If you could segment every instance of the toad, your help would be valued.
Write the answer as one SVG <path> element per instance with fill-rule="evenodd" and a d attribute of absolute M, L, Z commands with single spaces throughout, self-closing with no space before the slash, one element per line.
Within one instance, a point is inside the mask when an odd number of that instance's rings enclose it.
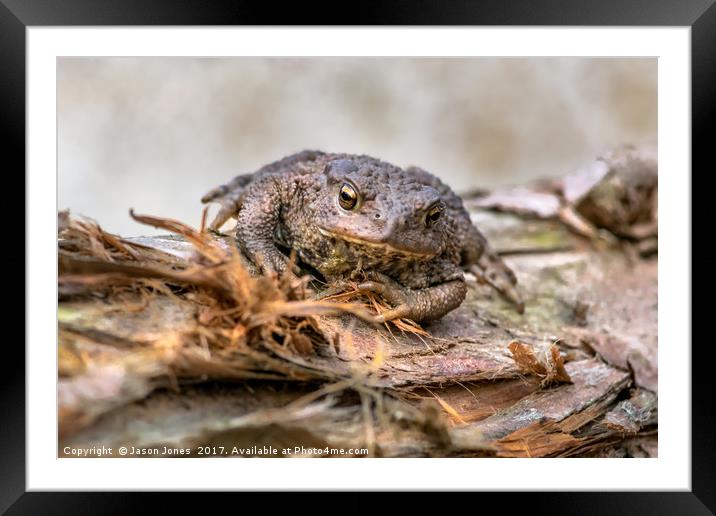
<path fill-rule="evenodd" d="M 473 225 L 460 197 L 438 178 L 419 167 L 402 168 L 369 156 L 311 151 L 303 151 L 262 167 L 253 174 L 239 175 L 226 184 L 212 190 L 202 197 L 202 203 L 217 202 L 222 206 L 209 228 L 217 230 L 231 217 L 237 217 L 236 242 L 256 273 L 288 273 L 289 253 L 295 251 L 299 264 L 330 285 L 357 279 L 359 291 L 376 293 L 393 307 L 377 317 L 379 323 L 403 317 L 418 322 L 438 319 L 462 304 L 467 292 L 464 270 L 471 271 L 480 281 L 490 285 L 523 312 L 524 306 L 516 287 L 516 278 L 513 272 L 491 248 L 482 233 Z"/>

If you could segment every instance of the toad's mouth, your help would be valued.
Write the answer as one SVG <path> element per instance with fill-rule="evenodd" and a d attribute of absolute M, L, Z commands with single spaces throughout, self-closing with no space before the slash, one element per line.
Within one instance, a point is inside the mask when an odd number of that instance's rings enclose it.
<path fill-rule="evenodd" d="M 433 249 L 408 248 L 395 243 L 388 243 L 383 241 L 373 240 L 347 234 L 337 230 L 318 226 L 319 233 L 324 236 L 330 238 L 334 238 L 355 244 L 372 248 L 387 254 L 391 253 L 425 258 L 434 256 L 439 253 Z"/>

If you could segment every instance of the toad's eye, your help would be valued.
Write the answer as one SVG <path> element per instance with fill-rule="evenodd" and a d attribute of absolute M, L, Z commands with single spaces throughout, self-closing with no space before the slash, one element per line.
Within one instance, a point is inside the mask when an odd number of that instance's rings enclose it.
<path fill-rule="evenodd" d="M 339 193 L 339 203 L 342 208 L 346 210 L 352 210 L 357 204 L 358 199 L 358 195 L 354 187 L 348 183 L 344 183 L 341 187 Z"/>
<path fill-rule="evenodd" d="M 429 226 L 433 224 L 438 221 L 442 214 L 444 210 L 444 206 L 441 204 L 437 204 L 430 208 L 427 212 L 425 220 L 427 225 Z"/>

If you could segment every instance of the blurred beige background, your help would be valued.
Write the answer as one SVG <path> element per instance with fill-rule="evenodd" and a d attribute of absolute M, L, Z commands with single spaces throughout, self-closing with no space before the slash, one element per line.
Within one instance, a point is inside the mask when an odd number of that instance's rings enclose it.
<path fill-rule="evenodd" d="M 446 180 L 457 192 L 565 174 L 610 146 L 625 143 L 657 142 L 657 59 L 515 58 L 430 59 L 380 58 L 65 58 L 58 60 L 58 208 L 93 217 L 106 229 L 127 236 L 162 233 L 131 221 L 127 210 L 179 219 L 198 227 L 202 209 L 199 199 L 208 189 L 284 156 L 306 148 L 369 154 L 399 165 L 420 165 Z"/>

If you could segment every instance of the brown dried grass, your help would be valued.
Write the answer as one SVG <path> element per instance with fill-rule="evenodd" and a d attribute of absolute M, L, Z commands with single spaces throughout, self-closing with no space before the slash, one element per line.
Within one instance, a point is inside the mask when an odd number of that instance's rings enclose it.
<path fill-rule="evenodd" d="M 66 430 L 89 424 L 98 415 L 115 406 L 144 396 L 157 386 L 174 386 L 179 378 L 188 381 L 254 379 L 324 381 L 340 382 L 348 377 L 347 387 L 354 388 L 381 366 L 381 349 L 371 364 L 336 370 L 319 361 L 310 361 L 320 347 L 331 347 L 340 337 L 349 342 L 350 336 L 326 335 L 318 320 L 319 316 L 348 314 L 374 323 L 373 311 L 389 308 L 374 296 L 367 305 L 353 302 L 355 294 L 350 292 L 330 299 L 314 300 L 307 279 L 290 275 L 251 275 L 236 246 L 222 246 L 206 231 L 194 229 L 178 221 L 129 212 L 135 220 L 181 236 L 191 243 L 194 253 L 187 261 L 106 232 L 94 221 L 60 214 L 58 243 L 60 297 L 68 300 L 101 299 L 108 303 L 99 317 L 105 318 L 118 311 L 121 324 L 126 324 L 127 314 L 138 313 L 150 319 L 157 330 L 150 334 L 131 333 L 124 341 L 109 334 L 123 331 L 105 333 L 60 321 L 59 369 L 62 373 L 60 385 L 60 428 Z M 194 311 L 193 324 L 174 327 L 172 307 Z M 419 327 L 397 321 L 396 326 L 404 331 L 422 332 Z"/>

